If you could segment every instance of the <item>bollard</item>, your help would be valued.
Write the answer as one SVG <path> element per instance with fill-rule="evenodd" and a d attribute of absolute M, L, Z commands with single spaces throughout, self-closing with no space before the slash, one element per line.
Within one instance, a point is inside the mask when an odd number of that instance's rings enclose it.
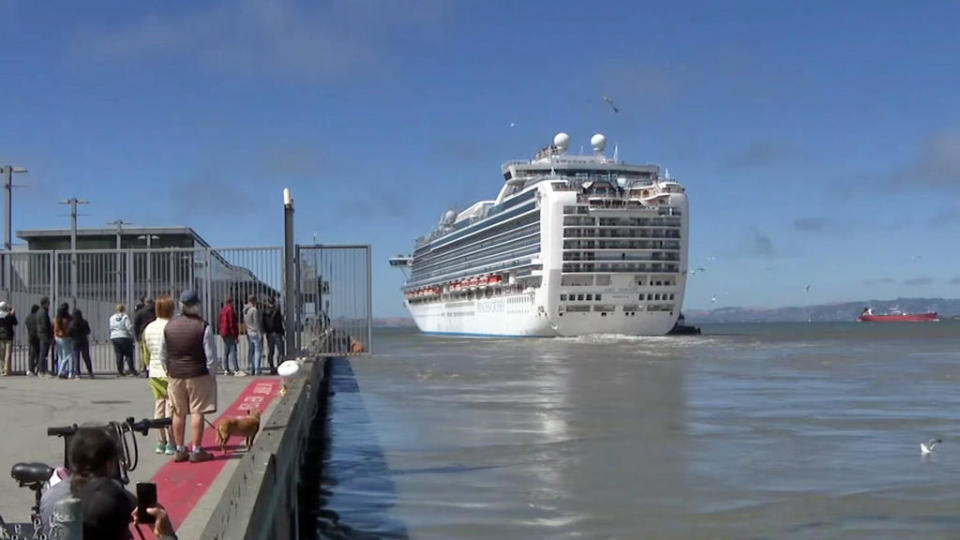
<path fill-rule="evenodd" d="M 82 540 L 83 529 L 82 522 L 82 512 L 79 499 L 70 497 L 56 503 L 54 507 L 50 535 L 50 540 Z"/>

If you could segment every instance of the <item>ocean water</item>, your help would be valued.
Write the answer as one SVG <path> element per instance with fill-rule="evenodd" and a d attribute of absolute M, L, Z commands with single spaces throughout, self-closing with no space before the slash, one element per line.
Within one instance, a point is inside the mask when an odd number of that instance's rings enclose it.
<path fill-rule="evenodd" d="M 379 538 L 960 538 L 960 323 L 946 321 L 932 324 L 774 324 L 706 326 L 702 336 L 642 338 L 606 336 L 565 339 L 481 339 L 429 337 L 409 330 L 378 331 L 373 356 L 336 362 L 330 413 L 331 448 L 327 461 L 325 532 L 330 537 Z M 919 444 L 932 436 L 944 439 L 931 456 L 921 457 Z"/>

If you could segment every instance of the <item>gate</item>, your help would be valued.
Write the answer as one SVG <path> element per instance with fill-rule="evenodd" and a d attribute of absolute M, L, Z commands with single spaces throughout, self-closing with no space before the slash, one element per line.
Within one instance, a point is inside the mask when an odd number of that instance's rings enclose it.
<path fill-rule="evenodd" d="M 297 253 L 299 304 L 298 314 L 300 331 L 298 338 L 300 347 L 322 356 L 343 356 L 367 354 L 372 350 L 371 246 L 367 245 L 339 246 L 309 245 L 299 247 Z"/>

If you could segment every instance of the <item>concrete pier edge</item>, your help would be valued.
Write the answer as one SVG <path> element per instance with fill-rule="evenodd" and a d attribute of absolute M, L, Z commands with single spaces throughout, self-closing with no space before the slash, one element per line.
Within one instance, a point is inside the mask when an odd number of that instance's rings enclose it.
<path fill-rule="evenodd" d="M 242 457 L 204 528 L 201 538 L 212 540 L 255 540 L 300 538 L 300 515 L 299 498 L 301 462 L 316 415 L 325 409 L 325 402 L 328 391 L 326 373 L 327 359 L 314 358 L 304 362 L 302 372 L 287 381 L 287 394 L 281 398 L 271 415 L 264 422 L 251 450 Z M 317 509 L 306 509 L 311 513 Z"/>

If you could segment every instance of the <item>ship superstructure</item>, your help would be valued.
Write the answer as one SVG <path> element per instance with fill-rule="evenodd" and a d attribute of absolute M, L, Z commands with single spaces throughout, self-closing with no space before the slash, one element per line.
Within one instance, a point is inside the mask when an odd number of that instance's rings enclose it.
<path fill-rule="evenodd" d="M 417 239 L 413 255 L 393 258 L 390 263 L 410 270 L 403 288 L 404 302 L 422 332 L 503 336 L 571 336 L 601 333 L 636 335 L 664 335 L 675 325 L 683 300 L 687 267 L 688 202 L 684 187 L 654 165 L 631 165 L 605 154 L 606 138 L 599 133 L 591 138 L 592 155 L 568 154 L 569 136 L 561 132 L 530 161 L 511 161 L 502 166 L 504 183 L 496 199 L 480 201 L 459 212 L 447 211 L 431 234 Z"/>

